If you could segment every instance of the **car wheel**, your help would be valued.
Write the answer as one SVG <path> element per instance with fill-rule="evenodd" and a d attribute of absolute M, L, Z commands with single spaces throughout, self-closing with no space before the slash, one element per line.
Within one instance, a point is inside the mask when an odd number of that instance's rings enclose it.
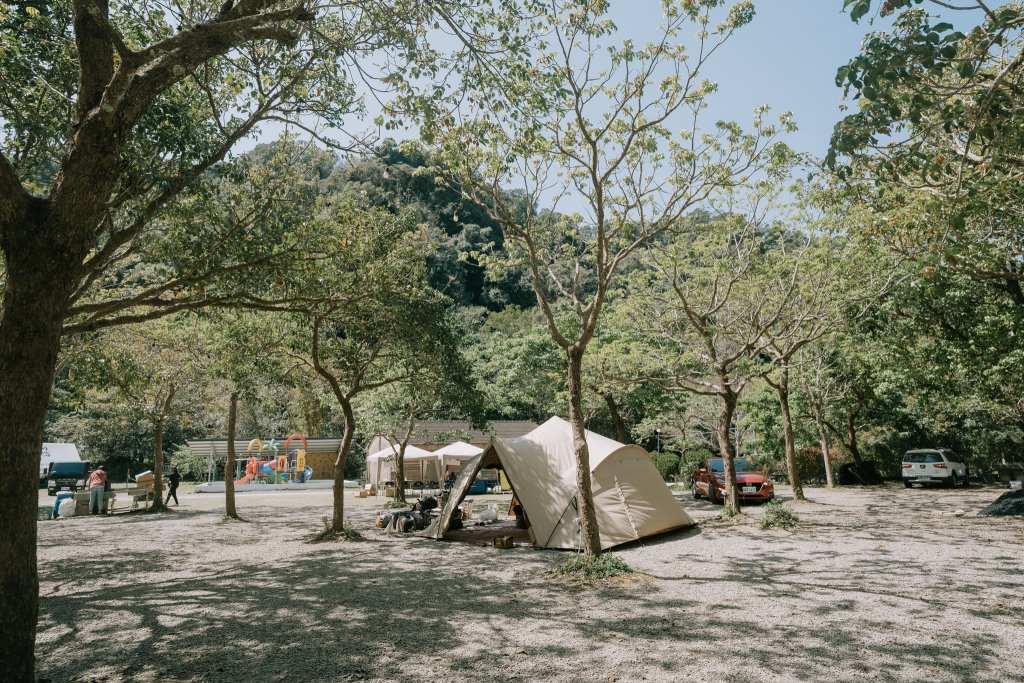
<path fill-rule="evenodd" d="M 691 486 L 691 490 L 692 498 L 695 499 L 699 499 L 700 497 L 696 484 L 696 482 L 692 482 Z"/>
<path fill-rule="evenodd" d="M 54 496 L 56 495 L 56 491 L 55 489 L 52 489 L 48 490 L 48 495 L 50 496 Z"/>
<path fill-rule="evenodd" d="M 963 482 L 963 487 L 965 488 L 969 487 L 970 480 L 969 477 L 969 471 L 966 467 L 964 471 Z"/>
<path fill-rule="evenodd" d="M 952 488 L 958 488 L 958 480 L 957 476 L 955 472 L 953 472 L 948 480 L 948 486 Z"/>
<path fill-rule="evenodd" d="M 912 482 L 909 480 L 904 480 L 904 484 L 906 488 L 911 488 L 912 486 Z"/>

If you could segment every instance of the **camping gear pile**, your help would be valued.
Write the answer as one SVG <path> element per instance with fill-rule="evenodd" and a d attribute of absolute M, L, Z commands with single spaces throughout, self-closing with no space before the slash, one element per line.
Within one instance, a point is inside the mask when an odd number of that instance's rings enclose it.
<path fill-rule="evenodd" d="M 396 531 L 406 533 L 427 528 L 433 519 L 430 511 L 438 508 L 438 499 L 432 496 L 427 496 L 417 500 L 408 511 L 403 511 L 382 513 L 377 516 L 375 526 L 389 532 Z"/>

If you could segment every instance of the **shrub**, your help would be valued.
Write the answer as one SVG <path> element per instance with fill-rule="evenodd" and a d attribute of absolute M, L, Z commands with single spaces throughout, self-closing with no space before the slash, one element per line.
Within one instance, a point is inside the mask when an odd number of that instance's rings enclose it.
<path fill-rule="evenodd" d="M 614 554 L 604 553 L 596 557 L 590 557 L 583 555 L 576 555 L 555 566 L 550 572 L 554 575 L 581 579 L 588 582 L 632 573 L 633 571 L 624 561 Z"/>
<path fill-rule="evenodd" d="M 700 462 L 713 458 L 720 457 L 720 455 L 706 448 L 693 448 L 685 451 L 679 463 L 679 471 L 682 476 L 682 482 L 690 484 L 690 475 Z"/>
<path fill-rule="evenodd" d="M 659 473 L 665 481 L 669 481 L 671 477 L 679 473 L 680 458 L 677 454 L 666 452 L 652 454 L 652 458 L 655 466 Z"/>
<path fill-rule="evenodd" d="M 204 456 L 196 456 L 187 445 L 179 445 L 174 450 L 167 454 L 166 461 L 178 468 L 179 472 L 183 478 L 199 479 L 209 470 L 209 459 Z"/>
<path fill-rule="evenodd" d="M 795 527 L 799 520 L 796 514 L 795 514 L 780 501 L 774 500 L 765 505 L 765 512 L 762 522 L 762 528 L 766 529 L 777 528 L 789 529 Z"/>

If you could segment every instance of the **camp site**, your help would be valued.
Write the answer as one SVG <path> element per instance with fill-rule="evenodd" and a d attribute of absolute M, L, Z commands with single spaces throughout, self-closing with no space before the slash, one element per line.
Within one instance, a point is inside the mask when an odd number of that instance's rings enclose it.
<path fill-rule="evenodd" d="M 469 682 L 1024 683 L 1024 4 L 1019 0 L 352 0 L 22 0 L 0 4 L 0 683 Z"/>

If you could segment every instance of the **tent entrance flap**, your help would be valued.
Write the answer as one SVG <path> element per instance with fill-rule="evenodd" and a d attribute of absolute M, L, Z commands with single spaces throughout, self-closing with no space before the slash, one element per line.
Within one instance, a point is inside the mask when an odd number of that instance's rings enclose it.
<path fill-rule="evenodd" d="M 448 499 L 443 507 L 439 516 L 425 529 L 418 534 L 437 539 L 442 539 L 450 526 L 453 514 L 468 493 L 469 489 L 480 470 L 498 463 L 498 458 L 493 448 L 489 448 L 483 452 L 467 462 L 460 471 L 450 491 Z"/>

